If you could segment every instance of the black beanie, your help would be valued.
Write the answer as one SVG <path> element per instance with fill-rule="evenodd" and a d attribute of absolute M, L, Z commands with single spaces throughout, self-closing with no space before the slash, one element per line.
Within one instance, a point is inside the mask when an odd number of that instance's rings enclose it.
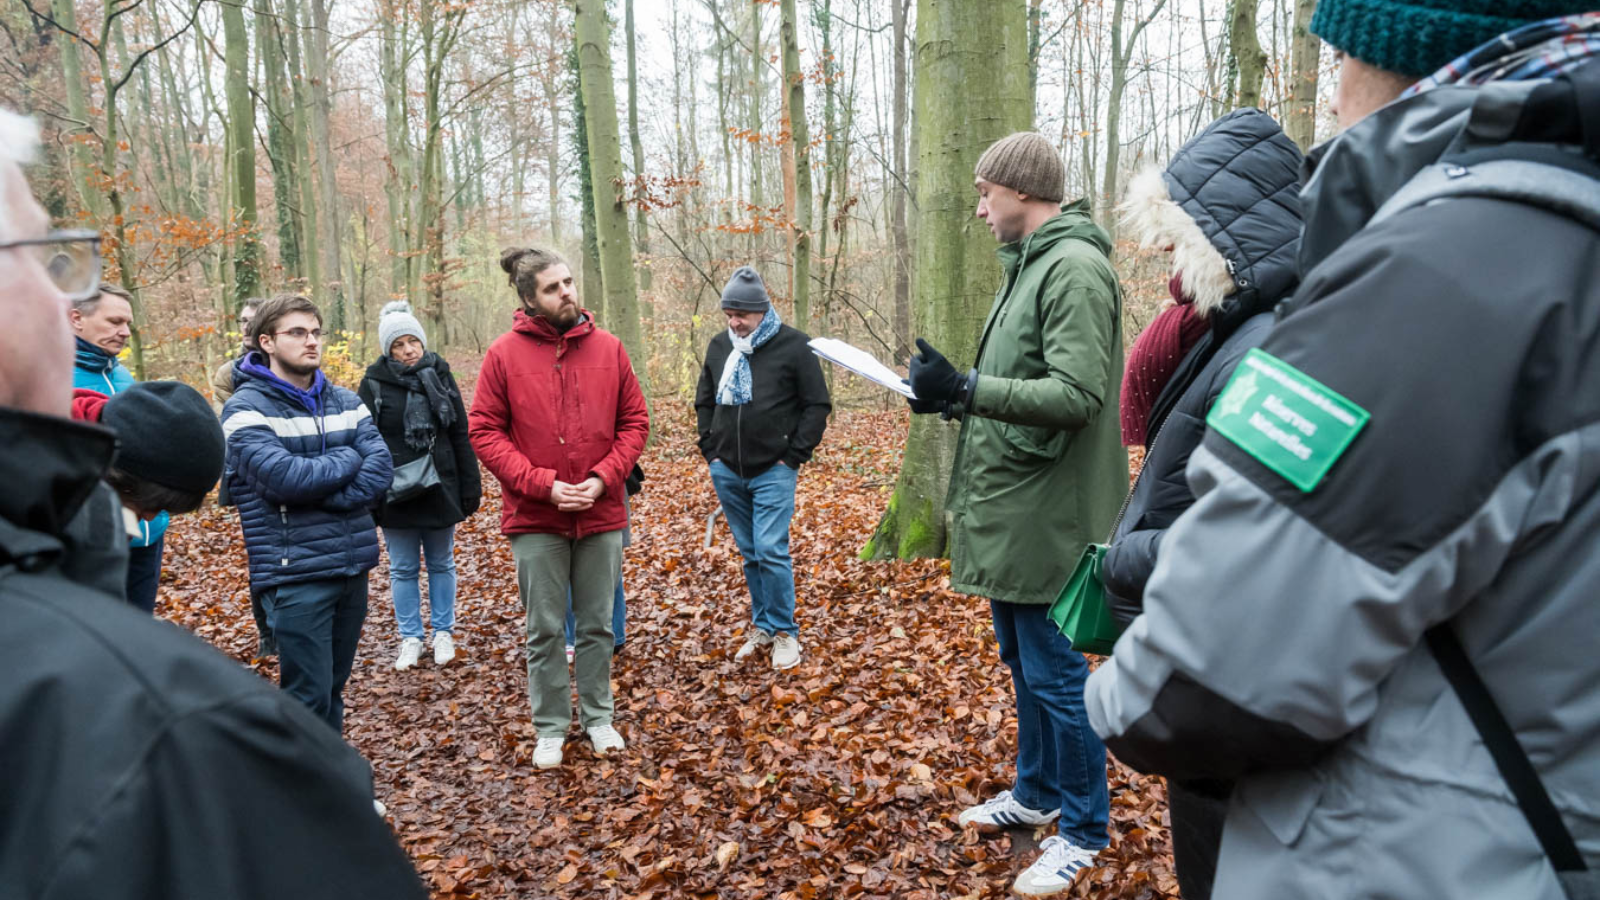
<path fill-rule="evenodd" d="M 223 468 L 224 434 L 205 397 L 184 383 L 169 381 L 138 383 L 111 397 L 105 405 L 100 422 L 117 433 L 119 448 L 113 464 L 128 475 L 177 490 L 204 493 L 217 483 Z"/>
<path fill-rule="evenodd" d="M 760 275 L 752 267 L 742 266 L 733 273 L 722 292 L 721 299 L 721 308 L 752 312 L 766 312 L 771 306 L 768 294 Z"/>

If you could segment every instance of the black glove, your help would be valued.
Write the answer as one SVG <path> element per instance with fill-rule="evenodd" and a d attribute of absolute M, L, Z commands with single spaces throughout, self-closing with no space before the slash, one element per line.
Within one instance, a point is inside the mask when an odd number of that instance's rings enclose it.
<path fill-rule="evenodd" d="M 919 337 L 916 342 L 920 353 L 912 355 L 909 366 L 910 374 L 908 381 L 918 399 L 913 402 L 913 410 L 917 411 L 917 403 L 936 403 L 940 405 L 964 401 L 968 390 L 968 377 L 960 372 L 941 354 L 923 339 Z M 940 411 L 938 406 L 927 411 Z"/>
<path fill-rule="evenodd" d="M 947 401 L 939 401 L 907 397 L 907 402 L 913 414 L 927 414 L 938 413 L 945 414 L 949 405 Z M 904 384 L 911 385 L 908 379 L 901 379 Z"/>
<path fill-rule="evenodd" d="M 630 497 L 639 493 L 642 489 L 642 484 L 646 478 L 645 474 L 639 465 L 635 464 L 630 473 L 625 480 L 625 487 L 626 495 Z"/>

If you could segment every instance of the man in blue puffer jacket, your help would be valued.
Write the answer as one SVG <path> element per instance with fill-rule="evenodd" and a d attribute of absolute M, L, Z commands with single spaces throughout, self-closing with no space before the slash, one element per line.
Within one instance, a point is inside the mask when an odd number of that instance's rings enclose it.
<path fill-rule="evenodd" d="M 233 394 L 222 410 L 227 446 L 225 476 L 242 521 L 253 591 L 260 592 L 279 650 L 281 686 L 342 732 L 344 685 L 350 676 L 367 607 L 367 572 L 379 562 L 377 534 L 369 510 L 384 494 L 392 480 L 392 461 L 383 439 L 355 393 L 327 382 L 321 371 L 321 317 L 315 305 L 302 296 L 281 295 L 260 306 L 249 336 L 255 349 L 239 361 Z"/>
<path fill-rule="evenodd" d="M 77 349 L 73 374 L 73 387 L 112 396 L 123 392 L 137 382 L 117 357 L 126 346 L 131 336 L 132 311 L 131 300 L 126 292 L 114 286 L 102 285 L 98 296 L 72 303 L 68 313 L 69 322 L 75 335 Z M 162 511 L 152 519 L 139 521 L 138 533 L 130 536 L 125 596 L 132 605 L 153 613 L 155 606 L 164 545 L 164 536 L 169 520 L 168 512 Z"/>

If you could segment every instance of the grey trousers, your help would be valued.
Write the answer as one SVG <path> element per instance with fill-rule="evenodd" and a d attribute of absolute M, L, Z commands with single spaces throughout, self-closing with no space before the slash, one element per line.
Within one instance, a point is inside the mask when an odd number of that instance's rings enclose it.
<path fill-rule="evenodd" d="M 613 638 L 611 622 L 615 587 L 620 576 L 622 531 L 612 531 L 575 540 L 552 534 L 519 534 L 510 536 L 520 595 L 526 611 L 525 654 L 533 721 L 538 737 L 564 737 L 572 720 L 571 692 L 564 646 L 564 623 L 569 587 L 575 620 L 575 669 L 582 726 L 588 728 L 611 724 L 614 708 L 610 679 Z"/>

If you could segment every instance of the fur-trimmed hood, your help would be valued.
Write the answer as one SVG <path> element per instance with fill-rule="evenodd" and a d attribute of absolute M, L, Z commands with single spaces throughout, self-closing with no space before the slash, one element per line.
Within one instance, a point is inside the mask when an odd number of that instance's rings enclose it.
<path fill-rule="evenodd" d="M 1145 247 L 1172 248 L 1171 267 L 1200 315 L 1210 317 L 1235 293 L 1268 305 L 1287 295 L 1297 283 L 1295 264 L 1301 228 L 1300 179 L 1301 152 L 1271 117 L 1257 109 L 1240 109 L 1221 117 L 1180 149 L 1165 170 L 1150 166 L 1133 177 L 1120 211 L 1124 225 Z"/>

